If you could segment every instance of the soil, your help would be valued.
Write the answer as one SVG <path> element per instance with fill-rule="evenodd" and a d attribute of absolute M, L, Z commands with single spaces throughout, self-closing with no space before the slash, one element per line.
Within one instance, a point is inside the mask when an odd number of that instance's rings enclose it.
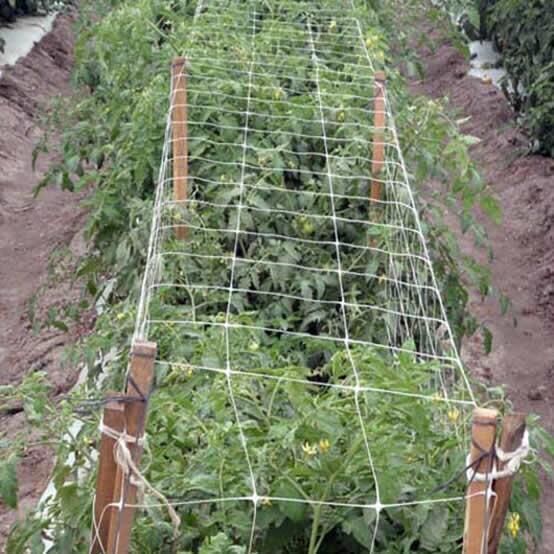
<path fill-rule="evenodd" d="M 554 253 L 552 246 L 554 239 L 554 159 L 528 154 L 528 139 L 516 127 L 514 113 L 502 93 L 493 86 L 468 75 L 469 65 L 467 59 L 442 36 L 423 26 L 422 33 L 435 39 L 433 47 L 424 47 L 420 50 L 425 68 L 425 79 L 412 83 L 413 92 L 436 98 L 447 97 L 451 108 L 457 116 L 471 118 L 463 126 L 463 131 L 482 140 L 472 148 L 472 154 L 483 176 L 502 205 L 504 221 L 496 226 L 481 216 L 477 217 L 487 228 L 494 255 L 491 265 L 493 286 L 507 294 L 513 306 L 505 317 L 501 313 L 498 300 L 489 298 L 483 302 L 477 293 L 471 296 L 471 309 L 478 319 L 485 322 L 493 333 L 493 348 L 491 354 L 485 355 L 480 339 L 474 337 L 466 342 L 462 351 L 463 358 L 476 377 L 497 385 L 504 385 L 516 411 L 538 414 L 544 427 L 554 433 L 554 343 L 552 339 L 554 315 Z M 554 554 L 554 488 L 552 482 L 545 479 L 543 485 L 543 509 L 544 531 L 542 554 Z M 485 263 L 485 253 L 475 246 L 471 238 L 458 232 L 463 251 Z"/>
<path fill-rule="evenodd" d="M 30 317 L 33 313 L 35 322 L 43 321 L 49 310 L 58 308 L 66 300 L 77 297 L 79 287 L 59 270 L 83 253 L 84 245 L 82 234 L 84 211 L 80 206 L 81 196 L 48 187 L 35 199 L 33 191 L 56 154 L 48 154 L 40 158 L 35 172 L 32 166 L 32 151 L 41 135 L 41 117 L 49 107 L 54 97 L 69 94 L 73 51 L 72 19 L 70 15 L 59 15 L 52 30 L 29 53 L 14 66 L 3 68 L 0 80 L 0 370 L 0 385 L 17 383 L 31 371 L 45 371 L 51 384 L 53 398 L 69 389 L 76 380 L 77 371 L 63 366 L 61 353 L 65 346 L 76 339 L 83 330 L 83 321 L 76 324 L 67 332 L 49 328 L 37 329 Z M 24 512 L 34 506 L 48 479 L 53 455 L 44 447 L 27 449 L 19 469 L 20 497 L 19 517 L 24 517 Z M 32 434 L 27 428 L 19 406 L 0 407 L 0 426 L 8 439 L 22 432 Z M 0 503 L 0 551 L 3 551 L 7 531 L 17 516 Z M 52 257 L 54 252 L 66 252 L 54 261 Z"/>

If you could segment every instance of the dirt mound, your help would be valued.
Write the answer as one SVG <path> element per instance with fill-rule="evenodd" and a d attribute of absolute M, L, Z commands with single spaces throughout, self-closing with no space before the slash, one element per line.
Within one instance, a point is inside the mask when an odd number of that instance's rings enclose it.
<path fill-rule="evenodd" d="M 33 191 L 52 158 L 47 156 L 40 160 L 36 173 L 32 167 L 32 150 L 40 136 L 40 118 L 55 96 L 70 93 L 69 78 L 73 55 L 72 17 L 64 15 L 57 18 L 53 30 L 34 46 L 31 52 L 14 66 L 2 68 L 0 85 L 0 314 L 0 384 L 17 383 L 29 371 L 42 370 L 47 372 L 56 393 L 67 391 L 75 380 L 77 371 L 61 367 L 60 356 L 62 349 L 82 331 L 81 327 L 68 332 L 46 329 L 36 332 L 29 319 L 33 311 L 38 320 L 65 300 L 78 294 L 78 288 L 62 277 L 56 277 L 55 269 L 58 262 L 51 263 L 51 253 L 60 248 L 77 256 L 84 249 L 81 234 L 84 216 L 79 196 L 50 188 L 44 191 L 35 200 Z M 19 470 L 21 511 L 33 506 L 44 487 L 50 471 L 51 454 L 44 448 L 29 448 Z M 0 424 L 9 437 L 26 425 L 17 407 L 8 413 L 0 411 Z M 15 516 L 0 504 L 0 551 L 2 551 L 6 533 Z"/>
<path fill-rule="evenodd" d="M 471 296 L 471 310 L 493 332 L 493 349 L 490 355 L 485 355 L 480 338 L 474 337 L 465 343 L 462 353 L 465 361 L 476 377 L 505 386 L 516 411 L 539 414 L 543 425 L 554 433 L 554 414 L 552 387 L 554 372 L 554 344 L 552 340 L 554 295 L 554 253 L 551 246 L 554 239 L 554 159 L 528 154 L 529 139 L 517 129 L 515 115 L 502 93 L 490 84 L 467 75 L 469 64 L 461 53 L 437 32 L 422 25 L 422 32 L 437 40 L 434 49 L 421 48 L 426 73 L 425 79 L 412 85 L 414 92 L 437 98 L 447 97 L 452 110 L 461 118 L 470 118 L 463 126 L 463 131 L 482 140 L 472 148 L 472 155 L 485 179 L 503 206 L 503 222 L 498 227 L 480 217 L 487 230 L 495 254 L 491 266 L 493 286 L 508 295 L 512 302 L 512 308 L 506 316 L 502 315 L 498 302 L 490 298 L 482 301 L 477 293 Z M 552 481 L 545 481 L 543 487 L 544 538 L 541 554 L 554 553 L 554 499 Z M 471 239 L 458 233 L 463 251 L 486 263 L 486 254 L 475 247 Z"/>

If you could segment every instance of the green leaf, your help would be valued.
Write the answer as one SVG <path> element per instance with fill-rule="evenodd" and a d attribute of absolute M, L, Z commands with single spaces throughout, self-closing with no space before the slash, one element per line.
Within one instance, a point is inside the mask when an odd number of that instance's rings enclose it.
<path fill-rule="evenodd" d="M 358 543 L 367 548 L 371 548 L 373 530 L 370 527 L 364 516 L 359 517 L 347 520 L 343 523 L 342 527 L 345 533 L 352 535 Z"/>
<path fill-rule="evenodd" d="M 18 499 L 17 498 L 18 485 L 17 476 L 17 458 L 13 453 L 7 460 L 0 462 L 0 497 L 7 506 L 14 509 L 17 508 Z"/>
<path fill-rule="evenodd" d="M 435 507 L 431 512 L 421 530 L 421 546 L 424 550 L 435 551 L 443 542 L 444 535 L 448 528 L 448 508 L 444 506 L 439 507 Z"/>
<path fill-rule="evenodd" d="M 500 224 L 502 221 L 502 210 L 499 203 L 493 196 L 489 195 L 483 195 L 480 200 L 480 206 L 484 213 L 496 224 Z"/>
<path fill-rule="evenodd" d="M 483 341 L 484 349 L 486 354 L 490 354 L 492 350 L 493 339 L 493 335 L 491 331 L 487 327 L 483 327 L 482 329 Z"/>
<path fill-rule="evenodd" d="M 306 510 L 306 505 L 301 502 L 289 501 L 291 502 L 283 501 L 279 501 L 279 508 L 281 512 L 294 522 L 299 522 L 304 519 Z M 281 480 L 277 486 L 274 495 L 278 497 L 296 499 L 301 499 L 299 491 L 287 480 Z"/>

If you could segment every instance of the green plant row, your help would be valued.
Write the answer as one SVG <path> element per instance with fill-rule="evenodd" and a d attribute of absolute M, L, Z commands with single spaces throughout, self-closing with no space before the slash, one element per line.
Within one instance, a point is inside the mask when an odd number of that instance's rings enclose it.
<path fill-rule="evenodd" d="M 516 110 L 521 113 L 523 124 L 534 139 L 534 150 L 554 157 L 554 11 L 549 3 L 538 0 L 531 1 L 513 0 L 501 0 L 494 3 L 488 14 L 488 31 L 502 55 L 503 64 L 507 72 L 507 77 L 504 87 L 505 93 Z"/>
<path fill-rule="evenodd" d="M 493 40 L 497 49 L 502 55 L 502 64 L 507 73 L 502 86 L 504 93 L 520 117 L 522 125 L 528 132 L 532 139 L 532 150 L 550 156 L 554 156 L 554 121 L 553 117 L 554 95 L 554 11 L 549 3 L 541 0 L 526 1 L 522 0 L 439 0 L 439 4 L 452 14 L 462 27 L 471 40 Z"/>
<path fill-rule="evenodd" d="M 353 338 L 386 345 L 387 330 L 397 330 L 398 355 L 376 348 L 351 348 L 361 386 L 424 395 L 422 400 L 369 392 L 354 397 L 352 363 L 343 345 L 327 340 L 343 331 L 337 308 L 320 301 L 336 300 L 340 289 L 335 276 L 237 266 L 236 285 L 260 293 L 293 292 L 304 301 L 270 301 L 262 294 L 234 294 L 230 309 L 231 337 L 229 355 L 234 367 L 250 373 L 228 379 L 217 371 L 226 366 L 226 343 L 220 325 L 229 309 L 225 292 L 202 293 L 191 284 L 224 285 L 229 282 L 229 265 L 170 254 L 209 254 L 221 261 L 235 245 L 221 233 L 214 237 L 206 228 L 233 229 L 238 197 L 236 160 L 244 109 L 245 78 L 237 72 L 248 65 L 251 43 L 243 3 L 210 3 L 220 19 L 194 20 L 196 3 L 137 0 L 114 2 L 105 18 L 97 20 L 98 3 L 84 3 L 77 56 L 76 83 L 87 91 L 54 113 L 63 130 L 62 161 L 51 168 L 46 181 L 73 190 L 88 189 L 88 234 L 95 248 L 78 270 L 92 295 L 102 294 L 109 302 L 92 335 L 76 350 L 88 363 L 92 377 L 103 369 L 107 388 L 121 389 L 136 313 L 136 296 L 144 269 L 156 176 L 163 145 L 171 58 L 186 51 L 191 60 L 190 77 L 191 135 L 189 164 L 195 193 L 184 214 L 166 203 L 161 221 L 166 228 L 184 220 L 192 227 L 188 242 L 179 244 L 168 231 L 160 239 L 163 281 L 182 285 L 157 289 L 150 302 L 150 337 L 159 347 L 155 392 L 152 396 L 144 470 L 147 479 L 176 505 L 182 520 L 176 541 L 163 506 L 140 509 L 133 537 L 134 552 L 247 552 L 252 535 L 255 552 L 369 552 L 373 543 L 377 552 L 454 552 L 460 549 L 463 509 L 460 500 L 404 507 L 409 500 L 447 497 L 432 490 L 463 468 L 468 409 L 446 404 L 437 392 L 441 375 L 447 376 L 452 397 L 465 398 L 455 375 L 436 362 L 422 362 L 415 352 L 424 352 L 425 331 L 361 310 L 351 320 Z M 305 201 L 300 194 L 280 194 L 262 187 L 284 185 L 291 191 L 317 191 L 326 186 L 321 157 L 307 153 L 322 151 L 321 139 L 302 139 L 301 135 L 322 135 L 312 122 L 319 109 L 314 91 L 314 69 L 309 52 L 298 62 L 284 40 L 276 45 L 268 38 L 286 21 L 306 31 L 306 12 L 312 11 L 311 24 L 335 33 L 333 53 L 321 60 L 321 76 L 341 74 L 327 112 L 329 146 L 341 175 L 369 173 L 360 155 L 371 137 L 358 123 L 363 115 L 351 93 L 370 95 L 364 75 L 349 68 L 352 51 L 337 21 L 318 19 L 319 8 L 352 9 L 332 0 L 310 5 L 294 2 L 253 2 L 261 24 L 255 40 L 260 61 L 286 64 L 286 72 L 261 72 L 252 90 L 255 107 L 271 99 L 271 115 L 289 115 L 248 152 L 246 184 L 258 186 L 244 200 L 242 228 L 257 238 L 239 241 L 240 256 L 320 267 L 336 262 L 327 243 L 335 230 L 309 215 L 329 213 L 329 200 Z M 459 255 L 442 221 L 439 202 L 460 206 L 462 225 L 472 228 L 471 209 L 478 202 L 496 219 L 499 214 L 470 161 L 466 148 L 474 139 L 460 136 L 439 103 L 407 97 L 398 74 L 389 74 L 402 143 L 416 182 L 432 176 L 444 183 L 444 189 L 423 209 L 425 234 L 457 340 L 476 327 L 466 312 L 467 293 L 462 283 Z M 97 439 L 98 414 L 77 413 L 85 425 L 76 436 L 56 434 L 70 426 L 75 407 L 95 392 L 83 387 L 56 408 L 50 406 L 39 373 L 18 387 L 0 391 L 6 403 L 21 402 L 29 418 L 58 443 L 54 480 L 58 492 L 48 511 L 17 526 L 9 537 L 8 552 L 40 551 L 44 530 L 54 541 L 52 552 L 87 552 L 90 535 L 94 476 L 91 444 Z M 408 51 L 395 32 L 395 7 L 390 4 L 356 9 L 370 54 L 383 65 Z M 505 552 L 519 553 L 540 536 L 539 489 L 535 468 L 528 468 L 517 482 L 513 510 L 521 514 L 520 529 L 506 537 Z M 349 285 L 350 301 L 385 306 L 395 302 L 380 279 L 356 277 Z M 8 443 L 8 459 L 0 468 L 0 493 L 11 506 L 17 505 L 16 466 L 26 441 Z M 399 245 L 395 236 L 344 223 L 338 232 L 352 244 Z M 234 411 L 239 415 L 259 493 L 253 536 L 254 505 L 247 500 L 230 503 L 207 501 L 217 497 L 250 497 L 252 485 Z M 362 274 L 384 275 L 385 259 L 345 253 L 345 266 Z M 313 240 L 313 245 L 298 247 L 261 240 L 260 233 L 281 233 Z M 367 219 L 367 202 L 338 203 L 339 214 L 346 219 Z M 336 180 L 337 192 L 367 195 L 367 181 Z M 363 504 L 366 508 L 292 502 L 295 498 Z M 260 330 L 265 326 L 309 334 L 309 340 Z M 219 77 L 221 90 L 234 97 L 223 101 L 213 93 L 209 77 Z M 485 273 L 469 265 L 484 295 L 489 288 Z M 463 480 L 448 487 L 448 496 L 464 495 Z M 375 479 L 362 438 L 365 432 L 374 457 Z M 268 206 L 306 215 L 269 215 Z M 111 351 L 109 368 L 99 368 L 96 360 Z M 371 507 L 379 499 L 380 504 L 403 504 L 379 511 Z M 252 119 L 252 128 L 264 131 L 265 122 Z M 405 296 L 410 310 L 418 310 L 414 297 Z M 200 57 L 212 57 L 212 64 L 199 64 Z M 429 273 L 422 269 L 420 282 L 428 282 Z M 216 209 L 205 202 L 230 206 Z M 284 113 L 284 99 L 293 103 Z M 264 171 L 266 165 L 283 171 Z"/>

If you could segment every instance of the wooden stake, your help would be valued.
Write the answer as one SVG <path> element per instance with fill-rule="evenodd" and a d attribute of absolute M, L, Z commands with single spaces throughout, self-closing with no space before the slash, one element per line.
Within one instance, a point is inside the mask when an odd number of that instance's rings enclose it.
<path fill-rule="evenodd" d="M 493 489 L 496 494 L 489 530 L 488 550 L 488 554 L 497 554 L 499 547 L 505 520 L 509 507 L 514 477 L 505 477 L 494 482 Z M 517 414 L 507 415 L 503 418 L 502 429 L 502 433 L 500 441 L 500 447 L 505 453 L 514 452 L 521 444 L 526 428 L 526 415 L 518 412 Z M 502 470 L 505 466 L 505 462 L 497 461 L 498 470 Z"/>
<path fill-rule="evenodd" d="M 173 182 L 174 200 L 181 203 L 177 205 L 177 213 L 184 214 L 184 202 L 187 198 L 188 190 L 188 152 L 187 129 L 187 99 L 186 58 L 178 57 L 173 60 L 172 67 L 172 141 L 173 163 Z M 182 240 L 186 238 L 187 232 L 186 226 L 178 224 L 175 229 L 177 239 Z"/>
<path fill-rule="evenodd" d="M 121 501 L 123 505 L 122 509 L 112 509 L 107 554 L 127 554 L 129 548 L 134 512 L 134 508 L 128 506 L 136 503 L 137 489 L 131 480 L 129 475 L 125 475 L 120 466 L 118 468 L 115 481 L 113 501 L 117 503 Z M 138 342 L 133 345 L 130 364 L 130 377 L 127 387 L 127 397 L 137 399 L 147 399 L 152 387 L 153 377 L 153 371 L 157 348 L 156 344 L 151 342 Z M 135 438 L 134 442 L 127 443 L 133 461 L 138 467 L 142 453 L 142 447 L 138 440 L 143 437 L 146 420 L 147 402 L 138 400 L 133 402 L 127 401 L 125 405 L 125 428 L 128 435 Z"/>
<path fill-rule="evenodd" d="M 468 486 L 467 496 L 464 535 L 463 554 L 486 554 L 487 537 L 487 530 L 490 510 L 488 504 L 488 499 L 486 493 L 490 483 L 474 481 Z M 470 453 L 470 461 L 472 462 L 482 457 L 484 452 L 492 452 L 495 441 L 498 412 L 494 409 L 476 408 L 473 413 L 472 432 L 472 443 Z M 474 469 L 479 473 L 491 472 L 493 468 L 494 455 L 483 457 Z"/>
<path fill-rule="evenodd" d="M 114 456 L 115 439 L 102 432 L 100 443 L 94 514 L 94 521 L 97 527 L 93 525 L 91 543 L 91 554 L 99 554 L 105 552 L 108 542 L 111 513 L 112 509 L 106 507 L 112 502 L 117 468 Z M 124 405 L 116 399 L 110 401 L 105 405 L 103 415 L 103 424 L 118 433 L 122 432 L 124 428 Z M 108 393 L 109 398 L 116 395 Z"/>
<path fill-rule="evenodd" d="M 385 95 L 386 77 L 384 71 L 377 71 L 374 77 L 375 81 L 374 92 L 374 125 L 375 129 L 373 143 L 372 170 L 372 176 L 370 197 L 370 201 L 373 203 L 382 199 L 382 187 L 380 179 L 384 164 L 384 130 L 386 121 L 385 112 Z"/>

